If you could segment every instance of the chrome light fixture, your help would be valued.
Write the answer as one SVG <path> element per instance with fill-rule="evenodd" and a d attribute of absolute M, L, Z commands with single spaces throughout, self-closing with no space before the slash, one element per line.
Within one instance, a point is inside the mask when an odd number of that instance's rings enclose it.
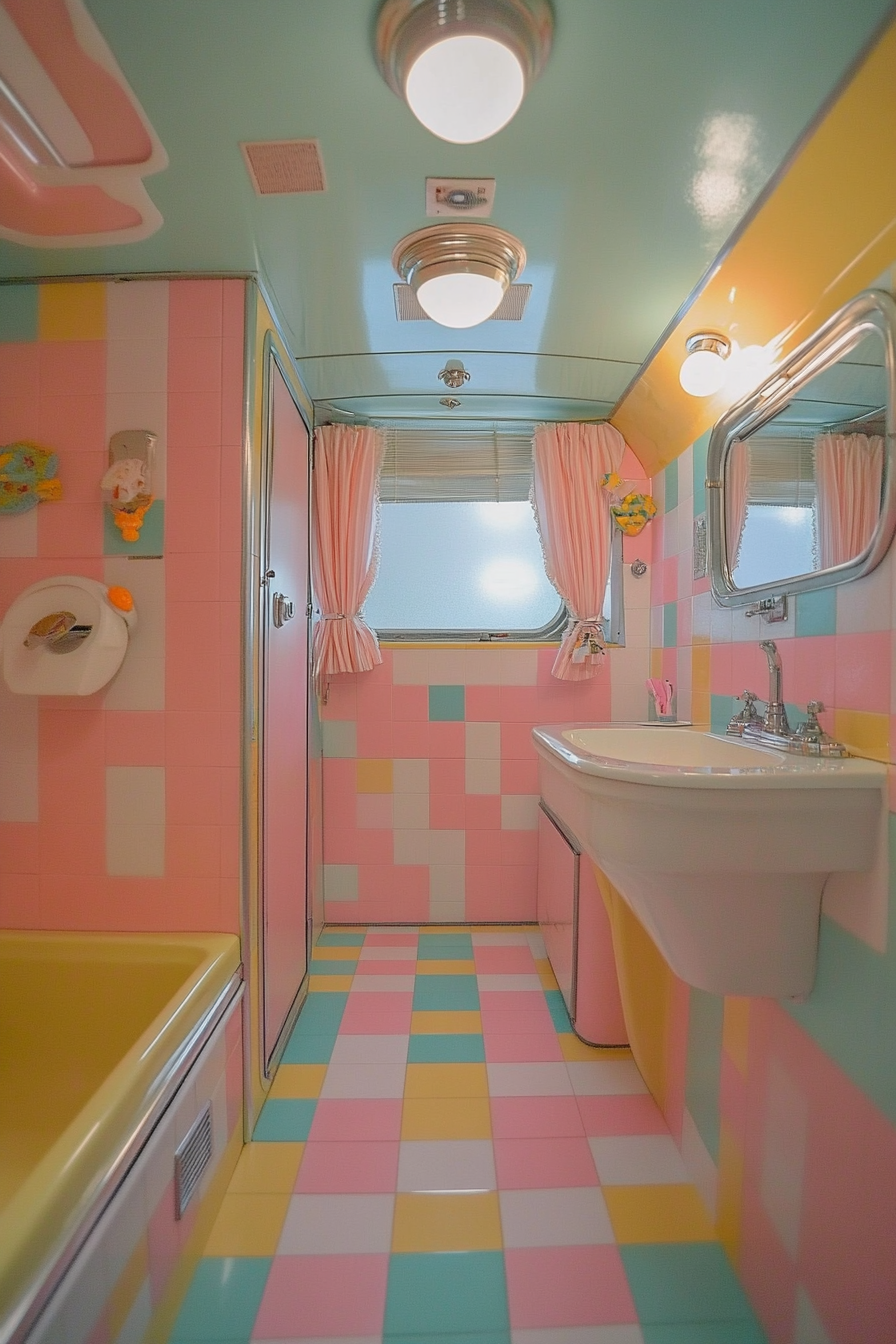
<path fill-rule="evenodd" d="M 720 390 L 726 379 L 726 369 L 725 362 L 731 350 L 731 343 L 727 338 L 717 333 L 694 333 L 686 342 L 687 355 L 680 368 L 679 380 L 682 387 L 690 396 L 703 397 L 711 395 Z"/>
<path fill-rule="evenodd" d="M 509 286 L 523 271 L 526 258 L 525 248 L 513 235 L 493 226 L 466 221 L 461 224 L 439 224 L 420 229 L 403 238 L 394 249 L 392 262 L 400 277 L 411 285 L 422 308 L 431 319 L 446 327 L 463 328 L 475 326 L 493 316 Z"/>
<path fill-rule="evenodd" d="M 406 100 L 417 119 L 438 137 L 456 143 L 474 143 L 491 137 L 512 119 L 531 83 L 540 75 L 549 54 L 553 31 L 553 14 L 549 0 L 385 0 L 379 12 L 376 34 L 376 54 L 381 73 L 394 92 Z"/>

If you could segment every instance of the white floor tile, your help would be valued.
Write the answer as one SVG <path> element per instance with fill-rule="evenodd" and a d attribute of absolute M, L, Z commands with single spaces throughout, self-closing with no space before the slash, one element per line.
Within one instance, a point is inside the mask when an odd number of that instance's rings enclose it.
<path fill-rule="evenodd" d="M 321 1255 L 388 1252 L 391 1244 L 394 1196 L 389 1194 L 296 1195 L 292 1197 L 276 1254 Z"/>
<path fill-rule="evenodd" d="M 497 1187 L 492 1144 L 490 1140 L 449 1140 L 445 1141 L 403 1141 L 400 1146 L 398 1181 L 398 1190 L 404 1192 L 486 1191 Z"/>
<path fill-rule="evenodd" d="M 629 1095 L 646 1093 L 648 1089 L 634 1062 L 630 1059 L 572 1062 L 566 1065 L 573 1090 L 577 1095 Z"/>
<path fill-rule="evenodd" d="M 644 1344 L 644 1338 L 640 1327 L 636 1325 L 611 1325 L 597 1326 L 586 1326 L 568 1327 L 545 1329 L 514 1329 L 511 1333 L 512 1344 Z M 278 1341 L 277 1344 L 292 1344 L 292 1341 Z M 331 1344 L 343 1344 L 340 1340 Z"/>
<path fill-rule="evenodd" d="M 504 1245 L 508 1247 L 535 1247 L 607 1244 L 614 1243 L 614 1235 L 601 1190 L 593 1187 L 556 1189 L 510 1190 L 500 1192 L 501 1215 Z"/>
<path fill-rule="evenodd" d="M 402 1098 L 404 1089 L 405 1069 L 404 1063 L 372 1063 L 368 1064 L 350 1063 L 331 1063 L 328 1067 L 320 1094 L 321 1099 Z"/>
<path fill-rule="evenodd" d="M 605 1185 L 665 1184 L 689 1183 L 688 1173 L 674 1140 L 668 1135 L 632 1135 L 603 1138 L 590 1138 L 589 1142 L 601 1182 Z"/>
<path fill-rule="evenodd" d="M 413 992 L 415 979 L 414 975 L 365 975 L 360 972 L 355 974 L 352 984 L 352 992 Z"/>
<path fill-rule="evenodd" d="M 478 987 L 480 991 L 521 991 L 543 990 L 539 976 L 534 974 L 477 974 Z"/>
<path fill-rule="evenodd" d="M 525 946 L 528 942 L 529 934 L 518 932 L 481 932 L 472 934 L 472 947 L 509 946 Z"/>
<path fill-rule="evenodd" d="M 529 1096 L 568 1095 L 573 1091 L 566 1065 L 562 1063 L 489 1063 L 487 1067 L 490 1096 Z"/>
<path fill-rule="evenodd" d="M 388 1035 L 340 1034 L 337 1038 L 331 1057 L 330 1065 L 337 1064 L 404 1064 L 407 1059 L 409 1035 Z"/>

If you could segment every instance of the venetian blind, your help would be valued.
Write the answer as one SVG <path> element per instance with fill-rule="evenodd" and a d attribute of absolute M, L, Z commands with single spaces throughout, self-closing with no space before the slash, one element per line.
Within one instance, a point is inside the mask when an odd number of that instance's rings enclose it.
<path fill-rule="evenodd" d="M 812 507 L 816 494 L 814 464 L 814 437 L 769 437 L 753 437 L 748 441 L 749 465 L 748 500 L 750 504 L 792 507 Z"/>
<path fill-rule="evenodd" d="M 502 502 L 528 500 L 532 478 L 532 425 L 517 422 L 512 427 L 479 425 L 454 427 L 394 426 L 386 429 L 386 449 L 380 480 L 380 497 L 383 502 Z"/>

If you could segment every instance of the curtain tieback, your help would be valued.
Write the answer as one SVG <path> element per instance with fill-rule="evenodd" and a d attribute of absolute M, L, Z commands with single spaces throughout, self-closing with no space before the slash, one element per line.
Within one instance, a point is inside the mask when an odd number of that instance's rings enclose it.
<path fill-rule="evenodd" d="M 583 663 L 593 659 L 600 662 L 605 654 L 604 632 L 601 617 L 588 617 L 586 618 L 571 618 L 566 631 L 566 635 L 575 635 L 576 643 L 571 656 L 571 663 Z"/>
<path fill-rule="evenodd" d="M 360 611 L 351 616 L 345 613 L 321 614 L 321 620 L 342 620 L 357 619 L 360 615 Z"/>

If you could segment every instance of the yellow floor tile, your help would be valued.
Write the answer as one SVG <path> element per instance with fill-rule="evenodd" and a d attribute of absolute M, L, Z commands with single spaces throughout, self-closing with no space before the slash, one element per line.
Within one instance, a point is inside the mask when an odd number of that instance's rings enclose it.
<path fill-rule="evenodd" d="M 434 1010 L 412 1012 L 412 1023 L 411 1030 L 413 1034 L 480 1034 L 482 1030 L 481 1016 L 479 1010 Z"/>
<path fill-rule="evenodd" d="M 402 1140 L 427 1140 L 482 1139 L 491 1137 L 491 1128 L 488 1098 L 406 1098 L 403 1105 L 401 1136 Z"/>
<path fill-rule="evenodd" d="M 319 976 L 311 975 L 309 979 L 309 992 L 346 992 L 351 990 L 353 975 L 323 975 Z"/>
<path fill-rule="evenodd" d="M 204 1255 L 213 1257 L 266 1256 L 273 1255 L 276 1251 L 290 1199 L 289 1193 L 227 1193 L 204 1250 Z"/>
<path fill-rule="evenodd" d="M 485 1063 L 410 1063 L 407 1067 L 404 1094 L 406 1098 L 488 1097 L 488 1082 Z"/>
<path fill-rule="evenodd" d="M 469 1194 L 434 1194 L 400 1193 L 396 1196 L 392 1246 L 392 1252 L 442 1252 L 496 1250 L 502 1249 L 502 1240 L 499 1201 L 496 1192 Z"/>
<path fill-rule="evenodd" d="M 228 1189 L 228 1193 L 253 1194 L 289 1193 L 293 1190 L 304 1149 L 305 1143 L 263 1142 L 247 1144 L 242 1151 Z"/>
<path fill-rule="evenodd" d="M 630 1058 L 632 1052 L 626 1047 L 603 1047 L 591 1046 L 582 1041 L 572 1033 L 560 1033 L 559 1040 L 564 1059 L 571 1061 Z"/>
<path fill-rule="evenodd" d="M 621 1244 L 702 1241 L 716 1240 L 715 1230 L 695 1186 L 681 1185 L 602 1186 L 602 1190 L 617 1242 Z"/>
<path fill-rule="evenodd" d="M 314 960 L 347 961 L 357 962 L 361 947 L 334 947 L 317 945 L 313 950 Z"/>
<path fill-rule="evenodd" d="M 545 959 L 536 959 L 536 965 L 542 986 L 546 989 L 555 989 L 559 988 L 558 984 L 549 960 Z"/>
<path fill-rule="evenodd" d="M 293 1064 L 281 1064 L 278 1068 L 269 1093 L 271 1097 L 283 1099 L 318 1098 L 327 1069 L 327 1065 Z"/>
<path fill-rule="evenodd" d="M 416 974 L 429 975 L 472 975 L 476 974 L 474 960 L 434 960 L 432 961 L 416 961 Z"/>

